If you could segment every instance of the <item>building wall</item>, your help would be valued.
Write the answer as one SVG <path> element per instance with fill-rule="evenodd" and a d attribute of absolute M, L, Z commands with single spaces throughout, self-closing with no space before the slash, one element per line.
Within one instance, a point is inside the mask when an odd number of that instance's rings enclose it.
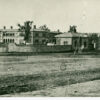
<path fill-rule="evenodd" d="M 67 37 L 63 38 L 56 38 L 56 45 L 72 45 L 72 38 L 68 37 L 70 38 L 65 38 Z"/>
<path fill-rule="evenodd" d="M 71 45 L 73 50 L 78 49 L 79 49 L 83 46 L 84 49 L 88 49 L 88 44 L 89 40 L 88 42 L 88 37 L 64 37 L 66 38 L 62 37 L 57 37 L 56 40 L 56 45 Z"/>
<path fill-rule="evenodd" d="M 96 45 L 96 50 L 100 50 L 100 37 L 99 35 Z"/>
<path fill-rule="evenodd" d="M 80 47 L 79 37 L 72 37 L 72 49 L 78 49 L 78 47 Z"/>
<path fill-rule="evenodd" d="M 3 35 L 1 31 L 0 33 L 0 43 L 4 42 L 3 41 Z"/>
<path fill-rule="evenodd" d="M 52 43 L 56 44 L 56 40 L 55 35 L 60 34 L 59 32 L 57 33 L 55 33 L 47 31 L 33 31 L 31 36 L 32 36 L 31 42 L 32 40 L 33 42 L 32 41 L 33 45 L 47 45 L 48 43 Z"/>
<path fill-rule="evenodd" d="M 84 37 L 83 39 L 82 37 L 82 45 L 84 45 L 84 49 L 89 49 L 89 41 L 88 37 Z"/>
<path fill-rule="evenodd" d="M 43 53 L 47 52 L 45 53 L 56 52 L 66 52 L 71 51 L 71 46 L 18 46 L 14 44 L 11 45 L 10 43 L 8 46 L 8 52 L 28 52 L 39 53 Z"/>
<path fill-rule="evenodd" d="M 33 39 L 32 37 L 33 41 L 33 45 L 45 45 L 48 40 L 48 33 L 47 32 L 37 31 L 33 31 Z M 45 37 L 44 35 L 45 33 Z M 44 42 L 43 43 L 43 41 L 44 41 Z"/>
<path fill-rule="evenodd" d="M 15 34 L 15 38 L 14 41 L 15 39 L 14 43 L 19 44 L 21 44 L 25 43 L 24 38 L 25 37 L 20 35 L 25 33 L 23 32 L 18 32 Z"/>
<path fill-rule="evenodd" d="M 9 43 L 13 43 L 20 44 L 23 39 L 24 41 L 24 37 L 19 35 L 23 33 L 24 32 L 19 32 L 17 29 L 16 31 L 10 30 L 2 30 L 0 33 L 0 42 L 2 43 L 6 43 L 4 44 Z"/>
<path fill-rule="evenodd" d="M 15 41 L 15 34 L 17 33 L 13 32 L 5 32 L 1 33 L 3 34 L 3 43 L 14 43 Z"/>
<path fill-rule="evenodd" d="M 0 52 L 8 52 L 8 46 L 4 44 L 0 44 Z"/>
<path fill-rule="evenodd" d="M 89 45 L 88 47 L 89 44 L 88 37 L 80 37 L 82 38 L 78 37 L 73 37 L 72 40 L 72 49 L 81 49 L 79 48 L 84 49 L 89 49 Z"/>

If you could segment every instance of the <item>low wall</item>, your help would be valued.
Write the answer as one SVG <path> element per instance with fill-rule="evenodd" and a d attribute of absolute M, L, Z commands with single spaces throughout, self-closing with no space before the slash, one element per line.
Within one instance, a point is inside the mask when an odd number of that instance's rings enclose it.
<path fill-rule="evenodd" d="M 67 45 L 69 46 L 63 46 L 60 45 L 56 46 L 44 46 L 38 47 L 40 46 L 35 46 L 36 52 L 64 52 L 71 51 L 71 46 Z"/>
<path fill-rule="evenodd" d="M 49 53 L 50 52 L 64 52 L 71 51 L 71 46 L 67 45 L 69 46 L 66 45 L 65 47 L 65 45 L 61 46 L 57 45 L 59 46 L 22 46 L 12 45 L 8 45 L 8 52 L 28 52 L 41 53 L 45 52 Z"/>
<path fill-rule="evenodd" d="M 7 52 L 8 50 L 8 46 L 6 45 L 0 44 L 0 52 Z"/>

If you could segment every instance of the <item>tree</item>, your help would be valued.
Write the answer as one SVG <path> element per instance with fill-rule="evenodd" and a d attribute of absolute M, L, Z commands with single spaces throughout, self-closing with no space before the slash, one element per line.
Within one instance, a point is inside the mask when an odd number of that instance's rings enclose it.
<path fill-rule="evenodd" d="M 21 31 L 25 31 L 24 39 L 26 42 L 30 42 L 30 38 L 32 26 L 33 21 L 28 21 L 24 22 L 24 25 L 22 25 L 18 24 L 19 30 Z"/>
<path fill-rule="evenodd" d="M 68 32 L 77 33 L 77 29 L 75 28 L 78 26 L 72 25 L 74 26 L 70 26 L 70 28 Z"/>
<path fill-rule="evenodd" d="M 25 38 L 24 38 L 28 43 L 30 40 L 30 38 L 32 25 L 33 22 L 31 21 L 27 21 L 24 23 L 25 29 Z"/>
<path fill-rule="evenodd" d="M 40 26 L 39 29 L 47 31 L 51 31 L 50 30 L 47 26 L 48 25 L 42 25 L 44 26 Z"/>

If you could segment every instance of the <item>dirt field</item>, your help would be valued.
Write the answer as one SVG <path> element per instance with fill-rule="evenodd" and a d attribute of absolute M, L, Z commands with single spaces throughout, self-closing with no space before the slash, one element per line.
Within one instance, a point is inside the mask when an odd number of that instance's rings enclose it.
<path fill-rule="evenodd" d="M 76 56 L 65 54 L 67 53 L 61 54 L 63 53 L 59 54 L 58 53 L 52 54 L 52 53 L 50 54 L 41 55 L 27 56 L 0 56 L 0 75 L 12 74 L 15 75 L 32 74 L 43 72 L 48 72 L 46 73 L 57 71 L 61 71 L 63 69 L 67 71 L 84 70 L 92 69 L 97 68 L 99 68 L 100 66 L 100 62 L 99 64 L 100 60 L 99 55 L 74 55 Z"/>
<path fill-rule="evenodd" d="M 57 54 L 59 53 L 52 54 L 53 53 L 49 54 L 42 55 L 26 56 L 0 56 L 0 95 L 16 93 L 32 91 L 40 90 L 44 89 L 51 88 L 68 85 L 85 82 L 88 81 L 99 80 L 100 78 L 100 56 L 98 55 L 75 55 L 63 53 Z"/>
<path fill-rule="evenodd" d="M 100 97 L 100 80 L 94 80 L 96 81 L 92 81 L 80 83 L 70 85 L 62 86 L 53 88 L 49 89 L 51 88 L 48 89 L 36 91 L 23 93 L 19 93 L 7 95 L 3 95 L 3 96 L 10 97 L 33 97 L 31 96 L 40 97 L 45 97 L 43 96 L 50 97 Z"/>

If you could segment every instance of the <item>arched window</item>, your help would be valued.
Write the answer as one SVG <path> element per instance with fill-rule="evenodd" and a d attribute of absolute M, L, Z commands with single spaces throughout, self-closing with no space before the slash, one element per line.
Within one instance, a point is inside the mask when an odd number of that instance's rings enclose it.
<path fill-rule="evenodd" d="M 5 43 L 7 43 L 7 39 L 5 39 Z"/>
<path fill-rule="evenodd" d="M 10 39 L 10 43 L 12 43 L 12 39 Z"/>
<path fill-rule="evenodd" d="M 10 42 L 9 38 L 8 40 L 8 44 Z"/>
<path fill-rule="evenodd" d="M 14 43 L 14 39 L 12 39 L 12 43 Z"/>
<path fill-rule="evenodd" d="M 4 44 L 6 42 L 4 38 L 3 40 Z"/>

